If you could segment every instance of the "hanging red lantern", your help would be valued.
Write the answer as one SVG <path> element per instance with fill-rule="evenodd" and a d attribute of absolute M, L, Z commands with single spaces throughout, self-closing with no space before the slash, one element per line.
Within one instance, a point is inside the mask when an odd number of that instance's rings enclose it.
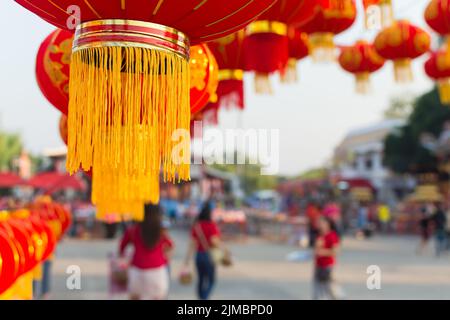
<path fill-rule="evenodd" d="M 309 35 L 310 53 L 314 60 L 319 61 L 335 61 L 336 58 L 334 40 L 334 36 L 343 32 L 352 26 L 357 16 L 357 8 L 354 0 L 305 0 L 311 4 L 308 7 L 308 15 L 302 18 L 301 23 L 297 26 Z M 312 5 L 312 10 L 310 9 Z"/>
<path fill-rule="evenodd" d="M 394 14 L 392 4 L 392 0 L 363 0 L 363 5 L 365 10 L 366 22 L 366 27 L 369 29 L 375 29 L 386 26 L 390 25 L 394 20 Z"/>
<path fill-rule="evenodd" d="M 94 170 L 94 175 L 115 171 L 133 188 L 127 192 L 129 196 L 145 194 L 145 201 L 154 202 L 160 196 L 157 188 L 148 189 L 140 184 L 139 180 L 145 176 L 158 177 L 161 168 L 165 181 L 189 180 L 189 157 L 188 140 L 179 154 L 181 159 L 174 159 L 173 151 L 181 143 L 171 138 L 176 129 L 188 130 L 190 124 L 189 69 L 188 65 L 190 45 L 212 40 L 225 36 L 243 28 L 271 6 L 276 0 L 261 0 L 255 1 L 239 0 L 233 1 L 163 0 L 148 2 L 137 1 L 69 0 L 52 1 L 42 0 L 15 0 L 20 4 L 49 22 L 61 28 L 70 28 L 67 23 L 78 18 L 67 14 L 67 8 L 77 7 L 81 13 L 72 49 L 68 129 L 69 134 L 67 168 L 70 173 L 76 173 L 81 168 L 85 171 Z M 116 184 L 121 181 L 108 181 Z"/>
<path fill-rule="evenodd" d="M 13 242 L 11 237 L 6 233 L 4 229 L 0 228 L 0 294 L 2 294 L 10 288 L 13 284 L 19 275 L 20 269 L 20 258 L 18 250 L 15 243 Z M 0 226 L 5 223 L 4 221 L 0 222 Z"/>
<path fill-rule="evenodd" d="M 356 83 L 356 91 L 363 94 L 368 92 L 370 85 L 370 75 L 383 67 L 385 60 L 378 55 L 373 45 L 365 41 L 357 41 L 355 45 L 342 48 L 339 58 L 339 63 L 343 69 L 355 75 Z"/>
<path fill-rule="evenodd" d="M 411 60 L 420 56 L 429 51 L 431 43 L 431 38 L 425 31 L 418 27 L 413 25 L 407 21 L 401 20 L 382 30 L 377 36 L 374 42 L 375 48 L 380 56 L 387 60 L 392 60 L 394 63 L 395 78 L 397 82 L 408 82 L 412 81 L 413 77 L 411 66 Z"/>
<path fill-rule="evenodd" d="M 244 84 L 243 80 L 245 64 L 244 63 L 244 58 L 243 43 L 245 36 L 245 31 L 241 29 L 241 31 L 208 43 L 208 45 L 214 56 L 218 64 L 219 70 L 219 84 L 217 90 L 217 108 L 225 107 L 226 108 L 235 108 L 244 109 Z"/>
<path fill-rule="evenodd" d="M 58 29 L 53 32 L 44 40 L 39 49 L 36 60 L 36 77 L 39 87 L 44 95 L 51 104 L 65 115 L 68 115 L 69 93 L 70 59 L 72 50 L 73 34 L 68 31 Z"/>
<path fill-rule="evenodd" d="M 444 37 L 448 37 L 450 34 L 450 0 L 431 0 L 426 9 L 424 16 L 427 23 L 433 30 L 439 34 Z"/>
<path fill-rule="evenodd" d="M 441 103 L 446 105 L 450 105 L 450 62 L 449 58 L 450 54 L 447 47 L 445 47 L 436 52 L 432 53 L 430 57 L 425 64 L 425 71 L 428 76 L 436 81 L 439 91 Z"/>
<path fill-rule="evenodd" d="M 251 71 L 255 73 L 255 89 L 257 93 L 261 93 L 272 94 L 272 89 L 269 79 L 269 75 L 278 72 L 284 73 L 289 59 L 289 48 L 288 29 L 290 25 L 299 23 L 298 17 L 303 14 L 301 13 L 306 1 L 290 0 L 278 0 L 273 7 L 260 16 L 258 20 L 249 25 L 246 30 L 246 37 L 244 41 L 245 67 L 247 71 Z"/>
<path fill-rule="evenodd" d="M 289 47 L 289 58 L 286 70 L 285 72 L 281 74 L 281 78 L 282 82 L 287 83 L 293 83 L 298 81 L 297 68 L 297 64 L 299 60 L 306 58 L 309 54 L 309 44 L 308 35 L 298 29 L 290 27 L 288 31 Z"/>

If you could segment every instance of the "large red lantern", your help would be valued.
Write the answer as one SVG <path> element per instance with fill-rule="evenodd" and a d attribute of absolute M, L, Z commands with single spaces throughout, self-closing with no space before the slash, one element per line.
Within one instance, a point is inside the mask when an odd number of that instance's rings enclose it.
<path fill-rule="evenodd" d="M 339 58 L 339 63 L 343 69 L 355 75 L 356 83 L 356 89 L 358 93 L 367 93 L 370 87 L 370 74 L 373 73 L 383 67 L 385 60 L 378 55 L 373 45 L 368 43 L 365 41 L 358 41 L 352 46 L 342 48 Z"/>
<path fill-rule="evenodd" d="M 41 45 L 38 52 L 36 60 L 36 76 L 38 84 L 43 94 L 54 107 L 61 111 L 64 115 L 68 115 L 69 93 L 70 59 L 72 50 L 73 34 L 68 31 L 58 29 L 50 34 Z"/>
<path fill-rule="evenodd" d="M 450 105 L 450 62 L 449 58 L 450 54 L 447 47 L 445 47 L 436 52 L 431 54 L 430 58 L 426 61 L 425 66 L 425 70 L 428 76 L 435 80 L 438 86 L 440 95 L 441 103 L 446 105 Z"/>
<path fill-rule="evenodd" d="M 450 35 L 450 0 L 431 0 L 425 11 L 424 17 L 428 25 L 436 32 L 442 36 L 446 37 Z"/>
<path fill-rule="evenodd" d="M 336 57 L 335 53 L 334 36 L 343 32 L 352 26 L 357 16 L 357 8 L 354 0 L 305 0 L 309 3 L 308 8 L 308 15 L 303 17 L 299 26 L 301 30 L 305 32 L 309 35 L 310 53 L 314 60 L 319 61 L 335 61 Z"/>
<path fill-rule="evenodd" d="M 363 0 L 363 5 L 365 10 L 366 20 L 366 27 L 369 29 L 376 29 L 382 26 L 382 27 L 390 25 L 394 19 L 394 14 L 392 4 L 392 0 Z"/>
<path fill-rule="evenodd" d="M 309 42 L 307 34 L 295 28 L 291 27 L 288 31 L 289 47 L 289 58 L 286 70 L 285 72 L 281 74 L 281 78 L 282 82 L 287 83 L 292 83 L 298 81 L 297 68 L 297 64 L 299 60 L 306 58 L 309 54 Z"/>
<path fill-rule="evenodd" d="M 245 65 L 244 60 L 243 42 L 245 37 L 245 33 L 242 29 L 241 31 L 208 43 L 208 46 L 216 59 L 219 67 L 219 84 L 217 90 L 217 97 L 218 99 L 216 108 L 222 108 L 220 107 L 244 109 L 244 87 L 243 78 Z"/>
<path fill-rule="evenodd" d="M 133 185 L 144 176 L 158 177 L 161 169 L 165 181 L 189 180 L 190 154 L 188 133 L 178 157 L 174 157 L 174 152 L 181 142 L 171 138 L 178 128 L 189 133 L 190 117 L 189 86 L 189 59 L 190 45 L 212 40 L 228 35 L 246 26 L 272 5 L 276 0 L 260 0 L 256 1 L 240 0 L 231 1 L 215 0 L 206 1 L 190 0 L 181 1 L 177 0 L 141 1 L 67 0 L 54 1 L 40 0 L 15 0 L 20 4 L 56 26 L 66 29 L 71 27 L 69 23 L 79 18 L 72 51 L 68 127 L 69 134 L 67 168 L 70 173 L 76 172 L 80 167 L 85 171 L 94 170 L 94 175 L 115 171 Z M 158 199 L 158 189 L 153 189 L 145 197 L 146 202 Z M 69 16 L 67 8 L 79 8 L 80 16 Z M 108 181 L 117 184 L 121 181 Z"/>
<path fill-rule="evenodd" d="M 411 60 L 420 56 L 430 50 L 431 38 L 425 31 L 418 27 L 413 25 L 407 21 L 402 20 L 394 23 L 390 26 L 382 30 L 377 36 L 374 43 L 376 50 L 380 56 L 387 60 L 392 60 L 394 63 L 395 78 L 397 82 L 407 82 L 412 81 L 413 77 L 411 66 Z"/>
<path fill-rule="evenodd" d="M 298 18 L 302 13 L 306 1 L 292 0 L 278 0 L 273 7 L 260 16 L 258 20 L 249 25 L 246 30 L 246 37 L 244 43 L 244 47 L 246 70 L 255 72 L 255 89 L 257 93 L 272 93 L 272 90 L 269 79 L 269 75 L 278 72 L 284 73 L 288 63 L 289 57 L 289 47 L 288 30 L 289 26 L 299 22 Z"/>

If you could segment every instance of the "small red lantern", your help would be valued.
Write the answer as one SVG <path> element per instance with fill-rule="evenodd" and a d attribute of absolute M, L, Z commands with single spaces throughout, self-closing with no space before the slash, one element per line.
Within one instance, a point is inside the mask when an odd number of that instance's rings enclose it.
<path fill-rule="evenodd" d="M 217 108 L 235 108 L 244 109 L 244 86 L 243 79 L 245 66 L 244 61 L 244 53 L 243 44 L 245 36 L 244 30 L 241 31 L 208 43 L 208 45 L 212 52 L 219 66 L 219 84 L 217 90 Z"/>
<path fill-rule="evenodd" d="M 297 68 L 297 64 L 299 60 L 306 58 L 309 54 L 309 42 L 307 34 L 295 28 L 290 27 L 288 31 L 289 47 L 289 58 L 286 70 L 284 74 L 281 74 L 281 78 L 282 82 L 287 83 L 292 83 L 298 81 Z"/>
<path fill-rule="evenodd" d="M 370 74 L 373 73 L 383 67 L 385 60 L 378 55 L 373 45 L 368 43 L 365 41 L 358 41 L 355 45 L 342 48 L 339 58 L 339 63 L 343 69 L 355 75 L 356 83 L 356 91 L 359 93 L 367 93 L 370 87 Z"/>
<path fill-rule="evenodd" d="M 305 5 L 305 1 L 291 0 L 279 0 L 268 10 L 258 18 L 258 20 L 249 25 L 246 30 L 246 37 L 244 41 L 244 47 L 246 70 L 255 72 L 255 89 L 257 93 L 266 93 L 271 94 L 272 90 L 269 79 L 269 75 L 278 72 L 284 73 L 289 59 L 289 47 L 288 30 L 289 26 L 298 23 L 303 9 Z"/>
<path fill-rule="evenodd" d="M 425 31 L 418 27 L 413 25 L 407 21 L 401 20 L 382 30 L 377 36 L 374 43 L 375 48 L 380 56 L 387 60 L 392 60 L 394 63 L 395 78 L 397 82 L 408 82 L 412 81 L 413 77 L 411 66 L 411 60 L 420 56 L 430 50 L 431 38 Z"/>
<path fill-rule="evenodd" d="M 369 29 L 376 29 L 382 26 L 382 27 L 390 25 L 394 19 L 394 14 L 392 4 L 392 0 L 363 0 L 363 5 L 365 10 L 366 20 L 366 27 Z"/>
<path fill-rule="evenodd" d="M 450 58 L 449 60 L 450 53 L 446 47 L 436 52 L 431 54 L 430 58 L 426 61 L 425 66 L 425 70 L 428 76 L 436 81 L 437 85 L 438 85 L 441 103 L 446 105 L 450 105 Z"/>
<path fill-rule="evenodd" d="M 48 36 L 41 45 L 38 52 L 36 60 L 36 77 L 39 87 L 44 95 L 51 104 L 65 115 L 68 115 L 69 93 L 70 61 L 72 50 L 73 34 L 68 31 L 57 29 Z"/>
<path fill-rule="evenodd" d="M 433 30 L 442 36 L 446 37 L 450 35 L 450 0 L 431 0 L 425 11 L 424 16 L 427 23 Z"/>
<path fill-rule="evenodd" d="M 341 33 L 351 27 L 356 19 L 357 13 L 356 4 L 354 0 L 305 0 L 313 5 L 309 15 L 302 19 L 301 24 L 297 26 L 309 35 L 310 53 L 314 60 L 319 61 L 335 61 L 336 59 L 334 40 L 334 36 Z"/>

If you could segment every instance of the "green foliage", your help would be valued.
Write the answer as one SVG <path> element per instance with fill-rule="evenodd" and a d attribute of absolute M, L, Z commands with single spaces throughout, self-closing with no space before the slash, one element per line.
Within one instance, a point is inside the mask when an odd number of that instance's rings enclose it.
<path fill-rule="evenodd" d="M 415 103 L 413 111 L 408 120 L 408 123 L 397 131 L 386 137 L 385 145 L 384 163 L 395 172 L 400 173 L 414 173 L 436 171 L 437 159 L 430 151 L 422 146 L 421 141 L 421 136 L 425 133 L 431 133 L 436 138 L 442 133 L 443 124 L 450 119 L 450 108 L 443 106 L 440 102 L 438 91 L 435 89 L 418 98 Z"/>
<path fill-rule="evenodd" d="M 308 170 L 302 173 L 299 177 L 300 178 L 305 180 L 309 180 L 322 179 L 326 178 L 328 173 L 327 174 L 327 169 L 323 168 L 313 168 L 315 169 Z"/>
<path fill-rule="evenodd" d="M 13 165 L 13 160 L 19 156 L 23 148 L 22 141 L 20 135 L 16 134 L 12 134 L 0 131 L 0 170 L 11 170 Z"/>
<path fill-rule="evenodd" d="M 390 103 L 390 107 L 386 110 L 384 114 L 385 118 L 390 119 L 406 119 L 409 117 L 413 110 L 413 99 L 409 98 L 405 98 L 404 96 L 398 96 L 400 97 L 395 97 L 391 99 Z"/>

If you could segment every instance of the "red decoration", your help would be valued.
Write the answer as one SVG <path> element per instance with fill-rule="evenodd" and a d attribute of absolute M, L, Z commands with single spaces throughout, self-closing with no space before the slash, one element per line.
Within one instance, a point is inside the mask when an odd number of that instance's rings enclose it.
<path fill-rule="evenodd" d="M 450 35 L 450 0 L 431 0 L 425 11 L 424 17 L 428 25 L 436 32 L 442 36 L 446 36 Z"/>
<path fill-rule="evenodd" d="M 217 108 L 225 107 L 226 108 L 235 108 L 244 109 L 244 89 L 243 76 L 245 67 L 243 45 L 245 34 L 244 29 L 238 32 L 223 38 L 208 43 L 208 46 L 216 59 L 219 67 L 219 84 L 216 92 L 218 97 Z"/>
<path fill-rule="evenodd" d="M 51 104 L 65 115 L 68 115 L 69 91 L 70 61 L 72 48 L 73 34 L 67 31 L 58 29 L 51 33 L 44 41 L 41 45 L 38 52 L 36 62 L 36 76 L 38 84 L 43 94 Z"/>
<path fill-rule="evenodd" d="M 123 19 L 150 22 L 174 28 L 188 35 L 191 44 L 197 44 L 225 36 L 241 29 L 272 5 L 276 0 L 260 0 L 256 1 L 240 0 L 229 1 L 217 0 L 204 1 L 194 0 L 182 0 L 135 1 L 125 0 L 115 1 L 93 0 L 60 0 L 56 1 L 40 0 L 15 0 L 20 4 L 50 23 L 62 29 L 69 29 L 68 22 L 72 21 L 67 9 L 76 6 L 81 10 L 80 22 L 114 19 Z"/>
<path fill-rule="evenodd" d="M 255 72 L 255 88 L 257 93 L 273 93 L 268 79 L 270 74 L 277 72 L 284 73 L 289 59 L 289 48 L 288 29 L 290 25 L 299 23 L 299 18 L 305 5 L 305 1 L 291 0 L 278 0 L 274 6 L 259 17 L 258 20 L 249 25 L 246 30 L 247 36 L 244 42 L 245 51 L 246 70 Z"/>
<path fill-rule="evenodd" d="M 335 53 L 334 36 L 341 33 L 351 27 L 356 19 L 357 13 L 356 4 L 354 0 L 306 0 L 308 3 L 307 9 L 298 27 L 309 35 L 310 49 L 310 53 L 315 60 L 320 61 L 334 61 L 336 58 Z"/>
<path fill-rule="evenodd" d="M 368 43 L 365 41 L 358 41 L 355 45 L 342 48 L 339 60 L 341 67 L 345 70 L 355 75 L 357 92 L 362 93 L 367 93 L 369 86 L 369 81 L 370 75 L 384 66 L 385 60 L 378 55 L 373 45 Z"/>
<path fill-rule="evenodd" d="M 440 97 L 442 103 L 450 106 L 450 62 L 449 58 L 450 54 L 447 47 L 445 47 L 436 52 L 431 54 L 430 58 L 426 61 L 425 66 L 425 70 L 428 76 L 436 81 L 439 89 Z"/>
<path fill-rule="evenodd" d="M 297 64 L 299 60 L 306 58 L 309 54 L 309 42 L 307 34 L 295 28 L 291 27 L 288 31 L 289 47 L 289 58 L 287 67 L 285 72 L 282 76 L 282 82 L 287 83 L 298 82 L 297 68 Z"/>
<path fill-rule="evenodd" d="M 19 274 L 20 263 L 19 258 L 19 254 L 16 246 L 9 235 L 3 230 L 5 229 L 0 228 L 0 257 L 2 262 L 0 266 L 0 294 L 4 293 L 14 282 L 17 278 Z M 0 227 L 1 225 L 6 222 L 1 222 Z"/>
<path fill-rule="evenodd" d="M 401 20 L 382 30 L 377 36 L 374 43 L 376 50 L 381 57 L 394 62 L 395 78 L 397 82 L 407 82 L 412 81 L 413 78 L 411 66 L 411 60 L 416 58 L 424 54 L 430 49 L 431 39 L 429 35 L 422 29 L 413 25 L 407 21 Z"/>

